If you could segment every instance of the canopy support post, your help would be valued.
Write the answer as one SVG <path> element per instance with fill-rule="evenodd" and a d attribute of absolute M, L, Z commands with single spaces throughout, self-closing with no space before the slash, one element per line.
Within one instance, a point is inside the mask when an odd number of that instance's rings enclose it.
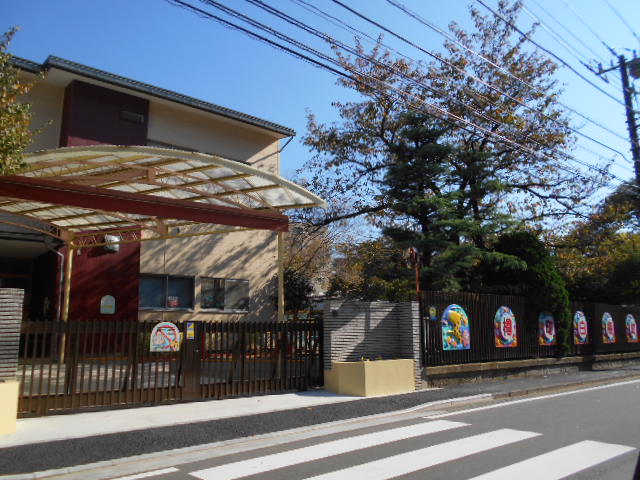
<path fill-rule="evenodd" d="M 64 279 L 64 290 L 62 304 L 62 311 L 61 320 L 65 325 L 68 321 L 71 287 L 72 270 L 73 266 L 73 259 L 76 250 L 70 240 L 67 244 L 67 250 L 65 258 Z M 64 363 L 65 359 L 66 335 L 63 331 L 61 338 L 59 357 L 59 362 Z"/>
<path fill-rule="evenodd" d="M 284 304 L 284 267 L 283 263 L 284 251 L 284 238 L 283 232 L 277 232 L 277 247 L 278 251 L 277 260 L 278 272 L 277 276 L 278 280 L 278 321 L 285 321 Z"/>

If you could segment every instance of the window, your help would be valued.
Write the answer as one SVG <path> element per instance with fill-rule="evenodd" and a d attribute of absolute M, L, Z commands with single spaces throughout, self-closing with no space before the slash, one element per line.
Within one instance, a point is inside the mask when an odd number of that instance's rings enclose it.
<path fill-rule="evenodd" d="M 193 309 L 193 302 L 194 282 L 192 277 L 181 277 L 161 275 L 141 275 L 140 282 L 140 308 L 167 309 Z"/>
<path fill-rule="evenodd" d="M 240 311 L 244 312 L 249 310 L 249 280 L 210 278 L 201 278 L 201 308 L 206 309 L 214 309 L 235 312 Z"/>

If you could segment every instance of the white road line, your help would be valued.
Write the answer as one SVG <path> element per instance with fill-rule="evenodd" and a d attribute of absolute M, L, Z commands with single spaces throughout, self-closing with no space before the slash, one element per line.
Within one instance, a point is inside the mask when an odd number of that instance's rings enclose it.
<path fill-rule="evenodd" d="M 229 480 L 315 460 L 406 439 L 463 427 L 469 424 L 440 420 L 360 435 L 278 453 L 250 459 L 192 472 L 189 474 L 203 480 Z"/>
<path fill-rule="evenodd" d="M 437 419 L 460 415 L 480 411 L 487 410 L 525 403 L 570 395 L 593 391 L 640 383 L 640 380 L 632 380 L 630 381 L 620 382 L 616 383 L 570 391 L 527 398 L 516 400 L 507 401 L 485 406 L 472 408 L 439 414 L 428 415 L 421 418 L 430 419 Z"/>
<path fill-rule="evenodd" d="M 539 433 L 506 429 L 494 431 L 440 444 L 433 446 L 389 457 L 363 464 L 309 478 L 305 480 L 342 480 L 346 478 L 374 480 L 385 480 L 418 471 L 436 465 L 495 448 L 541 435 Z"/>
<path fill-rule="evenodd" d="M 601 463 L 636 449 L 634 447 L 590 441 L 583 441 L 578 443 L 552 451 L 476 477 L 470 480 L 511 480 L 515 478 L 519 480 L 536 480 L 540 479 L 551 480 L 558 480 Z"/>
<path fill-rule="evenodd" d="M 118 477 L 111 480 L 133 480 L 151 477 L 157 475 L 161 475 L 163 474 L 177 472 L 179 469 L 172 467 L 151 471 L 146 472 L 122 477 Z"/>

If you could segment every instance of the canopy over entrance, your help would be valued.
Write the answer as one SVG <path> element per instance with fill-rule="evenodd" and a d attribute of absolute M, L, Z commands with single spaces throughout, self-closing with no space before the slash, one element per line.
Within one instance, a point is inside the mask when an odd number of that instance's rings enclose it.
<path fill-rule="evenodd" d="M 263 229 L 281 232 L 288 230 L 288 219 L 280 210 L 294 208 L 325 207 L 324 201 L 305 189 L 277 175 L 267 173 L 240 162 L 213 155 L 154 147 L 98 145 L 92 146 L 63 148 L 26 155 L 27 169 L 18 175 L 0 176 L 0 215 L 0 221 L 48 234 L 78 247 L 116 242 L 117 238 L 104 236 L 109 234 L 135 241 L 207 234 L 249 229 Z"/>

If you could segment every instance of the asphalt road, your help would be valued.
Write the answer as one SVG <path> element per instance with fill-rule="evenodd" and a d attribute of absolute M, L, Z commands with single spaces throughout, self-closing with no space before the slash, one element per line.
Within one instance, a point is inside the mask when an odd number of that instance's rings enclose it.
<path fill-rule="evenodd" d="M 383 425 L 339 428 L 332 434 L 289 443 L 244 451 L 216 458 L 171 466 L 145 478 L 163 480 L 221 480 L 239 478 L 250 480 L 297 480 L 302 479 L 327 480 L 381 480 L 391 478 L 406 480 L 442 479 L 453 480 L 473 479 L 548 480 L 557 478 L 627 480 L 640 478 L 639 452 L 640 448 L 640 380 L 616 385 L 555 394 L 540 398 L 528 398 L 463 410 L 430 414 Z M 126 479 L 142 478 L 133 476 Z"/>

